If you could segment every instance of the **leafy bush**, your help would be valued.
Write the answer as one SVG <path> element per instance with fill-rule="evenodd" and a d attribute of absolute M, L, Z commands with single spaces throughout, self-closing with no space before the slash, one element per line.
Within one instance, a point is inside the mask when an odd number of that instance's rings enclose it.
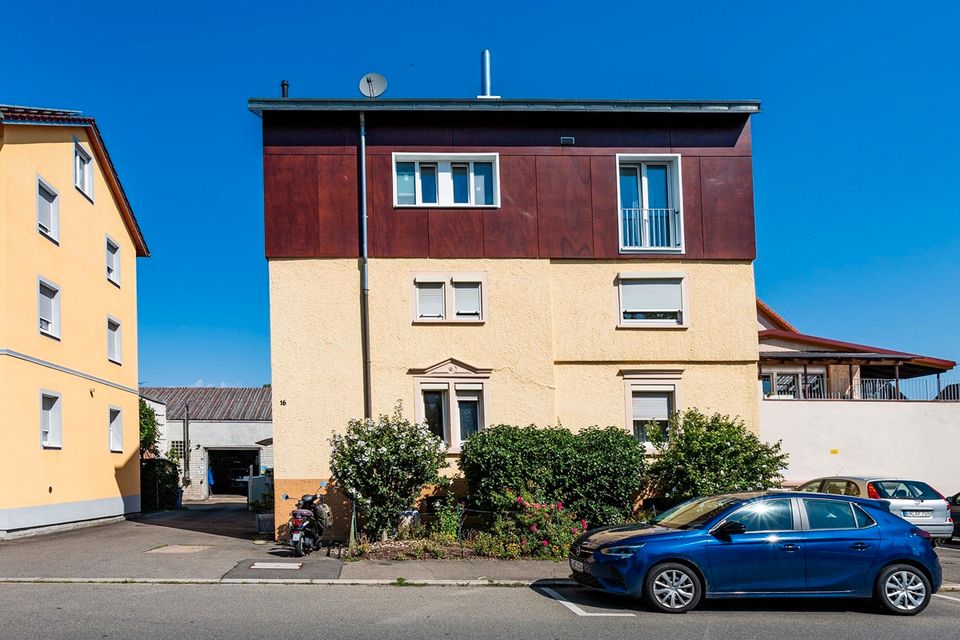
<path fill-rule="evenodd" d="M 432 528 L 435 535 L 439 538 L 448 542 L 452 542 L 460 539 L 463 519 L 463 509 L 455 500 L 451 495 L 445 500 L 438 503 L 435 508 L 436 518 Z"/>
<path fill-rule="evenodd" d="M 425 486 L 443 483 L 438 471 L 446 465 L 445 456 L 446 448 L 442 440 L 433 435 L 425 425 L 412 423 L 402 417 L 399 405 L 392 416 L 381 415 L 377 420 L 351 420 L 345 433 L 334 435 L 332 439 L 331 469 L 333 478 L 348 498 L 354 501 L 363 519 L 362 525 L 366 533 L 373 539 L 381 537 L 393 527 L 401 512 L 412 507 Z"/>
<path fill-rule="evenodd" d="M 587 523 L 569 509 L 565 509 L 562 502 L 539 501 L 528 495 L 506 492 L 513 500 L 513 508 L 498 516 L 488 534 L 478 534 L 474 539 L 474 549 L 477 554 L 505 558 L 530 557 L 560 559 L 565 557 L 572 541 L 586 530 Z"/>
<path fill-rule="evenodd" d="M 562 427 L 540 428 L 497 425 L 471 436 L 463 446 L 459 463 L 466 480 L 469 501 L 478 508 L 497 511 L 512 507 L 510 490 L 519 491 L 532 490 L 543 495 L 546 500 L 563 502 L 593 525 L 617 523 L 628 517 L 632 510 L 634 499 L 641 489 L 645 460 L 644 449 L 630 434 L 616 427 L 586 429 L 575 434 Z"/>
<path fill-rule="evenodd" d="M 780 486 L 783 479 L 781 473 L 787 466 L 787 454 L 781 452 L 780 441 L 769 445 L 747 430 L 742 420 L 718 414 L 708 417 L 694 408 L 671 417 L 666 435 L 655 429 L 650 430 L 657 457 L 649 472 L 651 487 L 655 493 L 674 502 L 701 495 L 760 490 Z"/>
<path fill-rule="evenodd" d="M 177 509 L 179 500 L 179 475 L 178 466 L 173 462 L 158 458 L 142 460 L 140 480 L 141 488 L 141 507 L 143 511 L 155 511 Z"/>
<path fill-rule="evenodd" d="M 139 400 L 139 414 L 140 456 L 142 459 L 145 453 L 149 453 L 155 456 L 159 454 L 158 447 L 159 435 L 159 426 L 155 410 L 151 407 L 141 398 Z"/>

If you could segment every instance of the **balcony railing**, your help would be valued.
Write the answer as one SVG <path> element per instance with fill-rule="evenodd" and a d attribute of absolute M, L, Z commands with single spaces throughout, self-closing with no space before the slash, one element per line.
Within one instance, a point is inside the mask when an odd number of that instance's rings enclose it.
<path fill-rule="evenodd" d="M 657 208 L 653 209 L 623 208 L 621 212 L 621 245 L 624 250 L 661 249 L 678 249 L 681 245 L 679 210 L 673 209 Z"/>
<path fill-rule="evenodd" d="M 782 380 L 777 391 L 766 395 L 770 399 L 830 400 L 946 401 L 960 402 L 960 380 L 939 380 L 924 378 L 899 380 L 899 388 L 896 378 L 864 378 L 857 380 L 852 387 L 846 380 L 834 381 L 825 389 L 822 383 L 822 375 L 810 375 L 804 384 L 801 374 L 799 388 L 790 380 Z"/>

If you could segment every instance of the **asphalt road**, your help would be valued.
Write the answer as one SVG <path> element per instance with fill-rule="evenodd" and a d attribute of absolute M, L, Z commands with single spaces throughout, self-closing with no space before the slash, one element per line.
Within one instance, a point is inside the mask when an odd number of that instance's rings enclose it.
<path fill-rule="evenodd" d="M 684 616 L 657 614 L 629 601 L 572 588 L 505 588 L 298 586 L 262 585 L 110 585 L 0 584 L 0 635 L 2 639 L 42 638 L 152 640 L 163 638 L 194 638 L 236 640 L 272 638 L 389 639 L 415 638 L 471 640 L 590 638 L 598 640 L 632 638 L 711 639 L 747 640 L 753 638 L 875 640 L 913 638 L 956 638 L 960 633 L 960 599 L 935 598 L 926 611 L 912 619 L 881 615 L 867 603 L 844 601 L 730 601 L 714 603 Z"/>

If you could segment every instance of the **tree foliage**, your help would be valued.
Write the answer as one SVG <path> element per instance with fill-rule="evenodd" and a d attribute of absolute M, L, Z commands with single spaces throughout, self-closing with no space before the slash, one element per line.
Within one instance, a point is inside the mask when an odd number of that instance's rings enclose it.
<path fill-rule="evenodd" d="M 446 464 L 446 447 L 442 440 L 433 435 L 425 424 L 415 424 L 403 418 L 399 405 L 392 416 L 381 415 L 377 420 L 351 420 L 345 433 L 334 435 L 332 439 L 331 469 L 333 478 L 348 498 L 354 501 L 362 517 L 362 526 L 369 537 L 378 538 L 394 527 L 401 513 L 413 507 L 425 486 L 443 484 L 439 472 Z"/>
<path fill-rule="evenodd" d="M 149 453 L 153 455 L 159 455 L 158 447 L 159 435 L 159 427 L 155 410 L 151 407 L 141 398 L 139 401 L 139 416 L 140 456 L 142 459 L 145 453 Z"/>
<path fill-rule="evenodd" d="M 649 470 L 650 483 L 654 493 L 671 501 L 678 501 L 702 495 L 761 490 L 781 486 L 782 472 L 787 466 L 788 455 L 782 452 L 780 442 L 766 443 L 747 430 L 742 420 L 718 414 L 708 417 L 694 408 L 672 416 L 666 434 L 658 429 L 650 429 L 656 457 Z"/>

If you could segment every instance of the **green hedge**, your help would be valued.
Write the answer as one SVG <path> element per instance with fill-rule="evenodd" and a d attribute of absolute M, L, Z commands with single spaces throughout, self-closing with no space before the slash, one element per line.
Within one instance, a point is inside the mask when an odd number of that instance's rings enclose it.
<path fill-rule="evenodd" d="M 558 500 L 589 523 L 591 527 L 621 522 L 632 513 L 635 498 L 642 488 L 645 465 L 644 448 L 630 434 L 617 427 L 598 428 L 592 427 L 575 434 L 562 427 L 543 428 L 498 425 L 476 433 L 463 444 L 459 465 L 466 481 L 469 501 L 476 508 L 495 511 L 511 508 L 509 492 L 533 491 L 551 500 Z"/>
<path fill-rule="evenodd" d="M 177 464 L 168 460 L 156 458 L 141 460 L 141 511 L 171 510 L 179 508 L 179 474 Z"/>

